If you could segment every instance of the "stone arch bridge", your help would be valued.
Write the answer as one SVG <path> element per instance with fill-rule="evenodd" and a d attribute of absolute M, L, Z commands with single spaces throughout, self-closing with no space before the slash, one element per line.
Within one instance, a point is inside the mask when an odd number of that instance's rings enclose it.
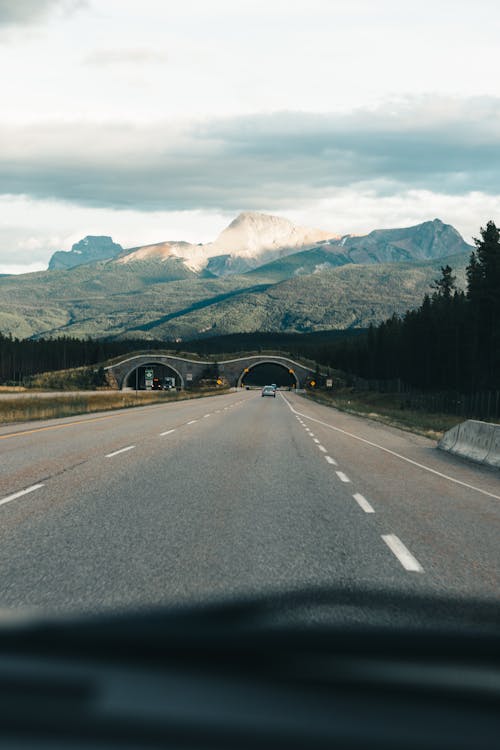
<path fill-rule="evenodd" d="M 233 387 L 240 387 L 245 375 L 258 365 L 267 364 L 279 365 L 286 369 L 295 379 L 296 388 L 302 388 L 317 375 L 316 371 L 305 364 L 284 356 L 263 354 L 243 356 L 232 359 L 213 361 L 195 360 L 155 351 L 126 355 L 104 368 L 116 383 L 119 389 L 133 388 L 136 381 L 135 373 L 146 367 L 158 365 L 171 371 L 171 375 L 175 377 L 177 387 L 182 389 L 194 385 L 209 373 L 213 373 L 217 367 L 219 373 Z"/>

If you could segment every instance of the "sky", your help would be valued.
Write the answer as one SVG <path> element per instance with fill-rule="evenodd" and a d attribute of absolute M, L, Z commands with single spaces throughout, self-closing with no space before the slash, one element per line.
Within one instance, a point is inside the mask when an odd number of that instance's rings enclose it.
<path fill-rule="evenodd" d="M 283 0 L 0 0 L 0 64 L 2 71 L 0 134 L 0 274 L 44 270 L 53 251 L 66 250 L 86 235 L 108 235 L 125 247 L 170 240 L 211 241 L 240 211 L 263 211 L 337 234 L 363 234 L 377 228 L 406 226 L 437 218 L 454 225 L 469 242 L 490 219 L 500 222 L 500 81 L 498 59 L 500 5 L 494 0 Z"/>

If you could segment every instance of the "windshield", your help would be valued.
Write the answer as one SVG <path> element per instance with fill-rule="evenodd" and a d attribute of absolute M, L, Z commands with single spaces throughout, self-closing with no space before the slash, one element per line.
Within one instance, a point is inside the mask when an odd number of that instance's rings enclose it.
<path fill-rule="evenodd" d="M 498 604 L 500 578 L 500 373 L 499 133 L 493 126 L 499 107 L 496 31 L 500 12 L 493 4 L 364 2 L 225 2 L 56 1 L 0 4 L 0 54 L 3 64 L 0 243 L 0 607 L 4 617 L 115 614 L 239 600 L 283 602 L 289 619 L 426 628 L 432 620 L 461 627 L 475 610 L 479 629 L 483 604 Z"/>

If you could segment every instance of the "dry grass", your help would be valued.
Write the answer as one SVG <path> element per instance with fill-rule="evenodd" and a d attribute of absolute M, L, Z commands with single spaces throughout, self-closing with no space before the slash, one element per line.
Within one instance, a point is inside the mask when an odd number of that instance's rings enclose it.
<path fill-rule="evenodd" d="M 463 418 L 455 415 L 439 413 L 432 413 L 402 408 L 402 398 L 396 394 L 385 394 L 373 392 L 354 392 L 347 389 L 340 391 L 307 393 L 309 397 L 320 403 L 337 408 L 342 411 L 364 417 L 433 439 L 438 440 L 442 437 L 443 433 L 455 425 L 463 421 Z"/>
<path fill-rule="evenodd" d="M 229 389 L 207 390 L 193 392 L 139 392 L 136 396 L 135 392 L 125 392 L 115 391 L 83 394 L 46 397 L 42 398 L 35 396 L 0 400 L 0 424 L 37 420 L 45 420 L 102 411 L 165 403 L 227 393 Z"/>

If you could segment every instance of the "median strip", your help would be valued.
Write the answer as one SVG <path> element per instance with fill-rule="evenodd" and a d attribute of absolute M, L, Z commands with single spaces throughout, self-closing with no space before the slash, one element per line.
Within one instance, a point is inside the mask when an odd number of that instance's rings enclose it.
<path fill-rule="evenodd" d="M 399 538 L 393 534 L 382 535 L 383 540 L 391 550 L 405 569 L 411 572 L 423 572 L 423 568 L 413 555 L 409 551 Z"/>
<path fill-rule="evenodd" d="M 131 445 L 118 450 L 106 455 L 105 457 L 109 458 L 113 457 L 117 455 L 133 449 L 135 448 L 135 445 Z"/>
<path fill-rule="evenodd" d="M 0 506 L 28 494 L 38 489 L 42 488 L 45 484 L 39 483 L 5 497 L 0 500 Z"/>

